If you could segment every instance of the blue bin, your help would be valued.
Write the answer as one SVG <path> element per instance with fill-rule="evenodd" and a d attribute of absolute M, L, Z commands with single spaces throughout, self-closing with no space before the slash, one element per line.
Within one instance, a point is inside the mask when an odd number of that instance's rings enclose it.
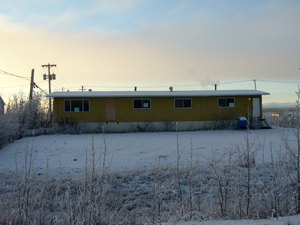
<path fill-rule="evenodd" d="M 238 127 L 239 131 L 242 127 L 244 130 L 247 126 L 247 118 L 245 117 L 239 117 L 238 123 Z"/>

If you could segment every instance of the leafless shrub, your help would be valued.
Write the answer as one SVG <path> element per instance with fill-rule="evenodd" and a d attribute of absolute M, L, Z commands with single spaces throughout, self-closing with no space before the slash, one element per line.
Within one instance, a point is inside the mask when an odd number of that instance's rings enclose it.
<path fill-rule="evenodd" d="M 252 153 L 259 147 L 264 149 L 264 145 L 255 145 L 250 136 L 245 140 L 245 146 L 236 146 L 219 154 L 213 149 L 213 156 L 206 159 L 206 164 L 199 160 L 202 156 L 195 157 L 192 142 L 190 148 L 190 159 L 184 163 L 181 159 L 181 155 L 184 150 L 184 146 L 179 149 L 179 139 L 177 135 L 177 147 L 174 151 L 174 158 L 176 162 L 174 165 L 162 165 L 158 159 L 153 168 L 117 171 L 109 171 L 110 160 L 107 156 L 108 151 L 104 134 L 103 135 L 104 148 L 98 150 L 94 148 L 93 139 L 91 149 L 86 149 L 86 161 L 84 171 L 76 175 L 70 175 L 55 173 L 47 170 L 41 175 L 37 174 L 33 166 L 34 154 L 31 147 L 27 145 L 23 168 L 16 167 L 17 174 L 10 174 L 6 170 L 0 173 L 1 182 L 0 191 L 0 224 L 158 224 L 164 222 L 199 220 L 253 218 L 257 219 L 296 214 L 298 203 L 296 194 L 298 189 L 297 176 L 297 171 L 293 165 L 289 163 L 290 154 L 287 148 L 277 149 L 271 147 L 273 161 L 260 164 L 255 160 L 256 154 L 253 155 L 255 163 L 249 163 Z"/>
<path fill-rule="evenodd" d="M 162 131 L 174 131 L 175 129 L 175 124 L 174 126 L 175 122 L 168 121 L 164 121 L 163 123 L 163 127 Z"/>
<path fill-rule="evenodd" d="M 152 123 L 154 122 L 144 122 L 144 123 L 136 125 L 136 129 L 134 130 L 137 130 L 139 132 L 154 132 L 155 130 L 156 129 L 154 124 Z"/>
<path fill-rule="evenodd" d="M 0 149 L 4 145 L 13 141 L 19 138 L 23 137 L 25 130 L 31 130 L 40 128 L 44 128 L 49 126 L 51 121 L 48 113 L 47 113 L 43 103 L 44 99 L 41 94 L 35 93 L 32 100 L 27 100 L 21 92 L 19 95 L 13 95 L 12 99 L 9 100 L 5 114 L 0 114 Z"/>
<path fill-rule="evenodd" d="M 284 109 L 280 108 L 274 108 L 272 109 L 264 109 L 263 111 L 264 118 L 267 120 L 268 124 L 274 127 L 297 128 L 297 109 L 295 108 L 288 108 Z"/>
<path fill-rule="evenodd" d="M 11 115 L 4 114 L 0 114 L 0 149 L 6 144 L 10 143 L 17 139 L 19 136 L 19 128 L 17 123 L 15 122 L 15 118 Z"/>
<path fill-rule="evenodd" d="M 237 126 L 238 115 L 236 115 L 233 111 L 229 110 L 220 109 L 216 114 L 214 128 L 212 129 L 235 129 Z"/>

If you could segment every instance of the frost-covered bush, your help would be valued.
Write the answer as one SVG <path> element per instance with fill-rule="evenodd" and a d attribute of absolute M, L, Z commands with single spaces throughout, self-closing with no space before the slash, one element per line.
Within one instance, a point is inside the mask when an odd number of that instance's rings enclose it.
<path fill-rule="evenodd" d="M 177 150 L 175 156 L 176 165 L 162 165 L 158 162 L 153 164 L 153 168 L 116 171 L 111 171 L 109 167 L 111 160 L 107 158 L 107 150 L 104 137 L 104 148 L 97 152 L 92 142 L 92 149 L 86 149 L 86 162 L 85 167 L 82 171 L 75 174 L 61 174 L 57 172 L 51 175 L 47 165 L 41 165 L 35 170 L 32 163 L 35 157 L 33 149 L 28 143 L 25 149 L 25 160 L 23 168 L 19 164 L 17 173 L 6 171 L 0 171 L 0 224 L 152 224 L 169 223 L 177 221 L 201 221 L 213 219 L 239 219 L 244 218 L 257 219 L 291 215 L 296 214 L 298 201 L 296 197 L 298 186 L 295 180 L 296 171 L 294 165 L 289 163 L 290 153 L 287 148 L 269 162 L 256 163 L 250 166 L 244 166 L 245 156 L 251 152 L 247 138 L 244 145 L 234 147 L 218 155 L 217 150 L 211 158 L 206 158 L 205 163 L 198 158 L 202 156 L 193 157 L 192 145 L 190 150 L 191 158 L 188 162 L 183 162 L 180 158 L 181 150 Z M 253 149 L 264 146 L 257 145 L 253 142 Z M 40 167 L 47 167 L 41 172 Z M 259 157 L 264 158 L 264 153 Z M 275 149 L 270 149 L 272 153 Z"/>
<path fill-rule="evenodd" d="M 26 99 L 23 94 L 15 95 L 11 98 L 7 104 L 6 113 L 0 115 L 0 149 L 4 145 L 16 139 L 21 138 L 26 130 L 30 130 L 35 129 L 42 128 L 46 127 L 50 125 L 51 119 L 49 114 L 44 106 L 45 99 L 40 93 L 35 93 L 32 100 Z"/>
<path fill-rule="evenodd" d="M 12 115 L 0 114 L 0 150 L 5 144 L 9 143 L 18 138 L 19 128 L 18 130 L 18 125 L 15 121 L 15 119 Z"/>
<path fill-rule="evenodd" d="M 19 125 L 20 130 L 21 134 L 25 129 L 34 129 L 38 128 L 45 127 L 49 125 L 49 121 L 48 117 L 47 112 L 44 106 L 43 101 L 44 100 L 41 94 L 37 93 L 35 93 L 33 99 L 31 100 L 26 99 L 23 94 L 15 95 L 9 101 L 7 105 L 6 114 L 10 115 L 14 115 L 15 119 L 15 120 Z"/>
<path fill-rule="evenodd" d="M 295 128 L 297 127 L 297 112 L 296 108 L 284 109 L 279 109 L 281 108 L 277 109 L 264 109 L 264 118 L 267 120 L 268 124 L 274 127 L 278 127 Z"/>

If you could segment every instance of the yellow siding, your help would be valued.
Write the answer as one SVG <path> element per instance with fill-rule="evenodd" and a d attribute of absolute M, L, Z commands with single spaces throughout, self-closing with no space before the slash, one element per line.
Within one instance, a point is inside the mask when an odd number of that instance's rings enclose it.
<path fill-rule="evenodd" d="M 54 122 L 59 122 L 63 119 L 68 118 L 69 121 L 78 122 L 78 121 L 95 122 L 107 122 L 106 117 L 106 100 L 115 100 L 115 122 L 145 122 L 168 121 L 206 121 L 230 119 L 236 118 L 240 116 L 247 116 L 248 106 L 251 113 L 252 107 L 252 97 L 261 98 L 261 96 L 228 96 L 235 98 L 235 107 L 229 108 L 218 108 L 217 101 L 218 103 L 218 97 L 191 97 L 192 101 L 192 108 L 187 108 L 175 109 L 174 106 L 174 97 L 160 97 L 138 98 L 127 97 L 111 98 L 65 98 L 68 99 L 90 99 L 90 112 L 64 112 L 64 98 L 54 98 L 53 108 L 54 106 Z M 151 99 L 151 109 L 133 109 L 133 99 Z M 189 97 L 181 97 L 185 99 Z"/>

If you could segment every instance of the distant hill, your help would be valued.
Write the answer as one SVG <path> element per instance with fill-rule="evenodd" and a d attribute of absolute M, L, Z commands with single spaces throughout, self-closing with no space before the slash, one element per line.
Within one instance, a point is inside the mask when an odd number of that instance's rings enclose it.
<path fill-rule="evenodd" d="M 290 103 L 292 102 L 282 103 L 273 102 L 269 103 L 264 103 L 263 106 L 264 109 L 273 108 L 271 109 L 278 108 L 295 108 L 296 102 Z"/>

